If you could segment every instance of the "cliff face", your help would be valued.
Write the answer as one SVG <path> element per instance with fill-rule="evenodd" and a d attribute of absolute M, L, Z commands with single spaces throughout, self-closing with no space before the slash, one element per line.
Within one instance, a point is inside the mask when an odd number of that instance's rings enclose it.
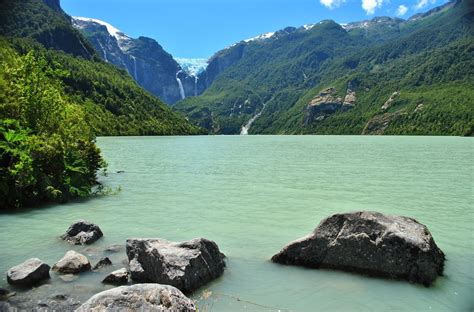
<path fill-rule="evenodd" d="M 132 38 L 122 32 L 111 25 L 101 21 L 93 19 L 74 17 L 72 20 L 74 27 L 82 32 L 89 40 L 99 55 L 106 61 L 126 70 L 143 88 L 161 99 L 170 105 L 186 97 L 198 95 L 206 88 L 203 84 L 198 88 L 196 83 L 200 80 L 183 70 L 170 54 L 165 51 L 155 40 L 146 37 Z"/>

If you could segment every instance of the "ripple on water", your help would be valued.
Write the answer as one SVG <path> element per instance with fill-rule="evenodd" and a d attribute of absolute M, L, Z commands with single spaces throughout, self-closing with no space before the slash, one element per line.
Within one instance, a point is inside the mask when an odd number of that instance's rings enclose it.
<path fill-rule="evenodd" d="M 474 142 L 468 138 L 426 137 L 240 136 L 229 137 L 193 137 L 99 138 L 98 142 L 109 164 L 109 176 L 102 179 L 107 186 L 122 188 L 118 194 L 60 206 L 54 206 L 13 214 L 0 214 L 0 271 L 5 272 L 8 268 L 34 256 L 53 264 L 69 249 L 85 252 L 95 264 L 104 254 L 110 257 L 114 265 L 99 272 L 83 274 L 73 283 L 64 282 L 54 275 L 49 285 L 33 290 L 42 297 L 59 291 L 72 292 L 81 302 L 94 293 L 109 288 L 99 283 L 106 273 L 122 267 L 126 257 L 124 252 L 106 254 L 101 251 L 110 245 L 123 244 L 129 237 L 160 237 L 172 240 L 184 240 L 200 236 L 215 240 L 228 257 L 225 275 L 192 295 L 203 309 L 215 311 L 307 311 L 316 309 L 324 311 L 375 311 L 386 310 L 409 311 L 466 311 L 474 307 L 472 296 L 474 292 L 472 208 Z M 311 232 L 323 218 L 334 213 L 355 210 L 376 210 L 384 213 L 411 216 L 428 226 L 437 243 L 447 256 L 445 277 L 438 279 L 434 287 L 429 288 L 398 281 L 390 281 L 333 271 L 280 266 L 268 260 L 287 243 Z M 100 225 L 106 236 L 90 248 L 67 245 L 58 238 L 74 220 L 85 218 Z M 212 294 L 206 298 L 202 297 L 205 290 Z M 3 276 L 0 287 L 7 285 Z"/>

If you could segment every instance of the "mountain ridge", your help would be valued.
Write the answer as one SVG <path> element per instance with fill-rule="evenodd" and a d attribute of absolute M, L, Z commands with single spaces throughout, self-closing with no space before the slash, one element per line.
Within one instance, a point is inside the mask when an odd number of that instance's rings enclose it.
<path fill-rule="evenodd" d="M 253 116 L 260 115 L 253 123 L 249 133 L 319 133 L 333 122 L 337 124 L 355 114 L 366 114 L 363 118 L 357 118 L 358 127 L 338 127 L 339 130 L 325 134 L 361 134 L 363 126 L 377 113 L 377 105 L 373 96 L 361 97 L 360 101 L 371 101 L 357 106 L 345 113 L 336 111 L 318 116 L 314 124 L 309 125 L 304 122 L 305 108 L 295 112 L 293 108 L 309 92 L 315 96 L 325 88 L 334 87 L 339 90 L 337 97 L 344 97 L 351 75 L 368 72 L 363 79 L 370 79 L 370 72 L 376 73 L 390 62 L 405 60 L 400 66 L 420 67 L 425 65 L 425 59 L 419 59 L 419 64 L 407 63 L 411 56 L 430 51 L 434 52 L 448 45 L 458 42 L 459 49 L 464 49 L 461 40 L 472 40 L 472 10 L 465 1 L 454 1 L 420 18 L 409 20 L 376 17 L 361 27 L 353 27 L 348 30 L 333 21 L 323 21 L 310 27 L 308 31 L 291 28 L 277 36 L 273 35 L 267 39 L 239 43 L 216 53 L 209 63 L 207 75 L 213 68 L 213 62 L 218 69 L 209 88 L 200 96 L 178 102 L 175 107 L 186 114 L 195 123 L 208 129 L 211 133 L 228 134 L 238 134 Z M 472 113 L 464 106 L 460 106 L 467 114 L 463 119 L 463 129 L 445 129 L 444 134 L 465 134 L 470 132 Z M 393 92 L 397 91 L 397 81 L 392 80 L 393 90 L 385 90 L 385 102 Z M 424 114 L 428 115 L 436 111 L 435 107 L 425 105 Z M 441 118 L 445 123 L 454 112 L 447 110 Z M 405 134 L 410 134 L 413 121 L 407 120 Z M 427 134 L 444 132 L 440 130 L 430 130 L 432 125 L 426 124 Z M 441 106 L 450 107 L 448 100 L 444 99 Z M 452 57 L 435 54 L 442 60 Z M 455 75 L 449 74 L 453 82 L 458 79 Z M 468 93 L 465 102 L 471 99 L 472 94 Z M 290 119 L 286 117 L 291 111 L 294 115 Z M 347 77 L 342 85 L 341 77 Z M 452 64 L 456 64 L 456 59 L 451 59 Z M 265 102 L 265 111 L 260 113 Z M 416 86 L 404 85 L 410 89 Z M 281 118 L 286 118 L 287 122 L 282 122 Z M 280 123 L 280 127 L 271 126 Z M 366 92 L 358 90 L 357 94 Z M 389 127 L 385 133 L 391 132 Z M 370 104 L 371 108 L 364 107 Z"/>

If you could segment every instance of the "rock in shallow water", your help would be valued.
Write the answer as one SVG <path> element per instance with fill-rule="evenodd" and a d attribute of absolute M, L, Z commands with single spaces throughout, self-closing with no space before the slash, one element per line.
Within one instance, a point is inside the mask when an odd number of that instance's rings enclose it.
<path fill-rule="evenodd" d="M 76 312 L 97 311 L 157 311 L 188 312 L 197 311 L 193 301 L 183 295 L 179 290 L 172 286 L 156 284 L 138 284 L 131 286 L 124 286 L 111 289 L 97 294 L 92 297 L 76 310 Z"/>
<path fill-rule="evenodd" d="M 94 271 L 98 270 L 106 266 L 108 266 L 112 265 L 112 261 L 107 257 L 100 259 L 96 265 L 93 268 Z"/>
<path fill-rule="evenodd" d="M 0 288 L 0 301 L 2 301 L 6 300 L 11 297 L 15 296 L 17 294 L 14 292 L 10 292 L 9 290 L 2 288 Z M 1 308 L 0 311 L 2 311 Z"/>
<path fill-rule="evenodd" d="M 316 268 L 332 268 L 378 276 L 402 279 L 423 284 L 429 286 L 443 272 L 444 254 L 437 246 L 427 228 L 412 218 L 397 216 L 390 216 L 374 212 L 354 212 L 356 213 L 337 214 L 324 219 L 312 234 L 289 244 L 281 251 L 272 257 L 272 261 L 283 264 L 299 265 Z"/>
<path fill-rule="evenodd" d="M 16 285 L 25 286 L 32 286 L 46 279 L 50 278 L 49 272 L 50 266 L 37 258 L 33 258 L 28 260 L 21 264 L 11 268 L 7 272 L 7 279 L 8 283 Z"/>
<path fill-rule="evenodd" d="M 122 269 L 111 272 L 110 274 L 106 276 L 102 282 L 102 283 L 116 285 L 124 285 L 128 283 L 129 273 L 126 268 L 122 268 Z"/>
<path fill-rule="evenodd" d="M 126 249 L 130 265 L 131 276 L 134 281 L 143 282 L 152 282 L 175 286 L 182 291 L 189 292 L 194 290 L 200 287 L 223 274 L 225 265 L 223 260 L 224 256 L 220 251 L 216 243 L 203 238 L 199 238 L 188 241 L 176 243 L 167 241 L 162 239 L 131 239 L 127 240 Z"/>
<path fill-rule="evenodd" d="M 54 263 L 53 270 L 63 274 L 76 274 L 85 271 L 90 270 L 91 266 L 89 261 L 86 256 L 71 250 L 66 253 L 64 257 L 55 264 Z"/>
<path fill-rule="evenodd" d="M 72 244 L 78 245 L 91 244 L 96 241 L 103 236 L 103 234 L 99 226 L 84 220 L 80 220 L 70 226 L 64 235 L 61 236 L 62 239 L 67 241 Z"/>

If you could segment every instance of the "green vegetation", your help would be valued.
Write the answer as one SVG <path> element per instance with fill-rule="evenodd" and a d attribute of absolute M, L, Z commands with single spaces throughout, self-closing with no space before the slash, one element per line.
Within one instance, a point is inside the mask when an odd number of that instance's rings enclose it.
<path fill-rule="evenodd" d="M 176 109 L 185 113 L 192 121 L 214 133 L 239 133 L 241 127 L 266 104 L 264 111 L 251 127 L 250 134 L 412 134 L 437 135 L 472 135 L 474 91 L 470 86 L 474 85 L 474 35 L 473 8 L 465 1 L 458 2 L 421 18 L 408 21 L 386 18 L 376 18 L 368 27 L 346 30 L 332 21 L 325 21 L 308 30 L 300 29 L 288 29 L 277 34 L 269 40 L 243 43 L 225 50 L 226 55 L 231 54 L 231 49 L 244 49 L 244 56 L 220 74 L 209 89 L 201 97 L 189 98 L 176 104 Z M 343 99 L 350 82 L 358 96 L 355 108 L 344 111 L 337 111 L 321 120 L 305 121 L 307 107 L 312 98 L 325 88 L 334 87 Z M 380 110 L 382 106 L 396 90 L 401 93 L 388 111 Z M 381 119 L 389 125 L 375 132 L 365 127 Z M 253 105 L 245 105 L 251 97 L 259 101 L 250 101 Z"/>
<path fill-rule="evenodd" d="M 61 81 L 57 77 L 66 76 L 66 72 L 51 67 L 43 55 L 33 52 L 21 56 L 2 42 L 0 53 L 2 61 L 0 72 L 0 152 L 0 208 L 10 208 L 31 205 L 47 201 L 65 201 L 72 197 L 80 197 L 90 195 L 92 186 L 96 185 L 96 172 L 105 165 L 94 142 L 94 135 L 85 120 L 85 113 L 81 106 L 71 102 L 65 95 Z"/>
<path fill-rule="evenodd" d="M 185 135 L 201 133 L 201 129 L 188 123 L 184 117 L 174 112 L 159 100 L 138 86 L 126 72 L 100 60 L 84 38 L 71 27 L 69 19 L 59 7 L 59 2 L 54 0 L 26 0 L 3 3 L 0 17 L 0 210 L 40 204 L 46 202 L 63 202 L 72 198 L 89 196 L 97 184 L 97 173 L 106 166 L 95 143 L 95 135 Z"/>

